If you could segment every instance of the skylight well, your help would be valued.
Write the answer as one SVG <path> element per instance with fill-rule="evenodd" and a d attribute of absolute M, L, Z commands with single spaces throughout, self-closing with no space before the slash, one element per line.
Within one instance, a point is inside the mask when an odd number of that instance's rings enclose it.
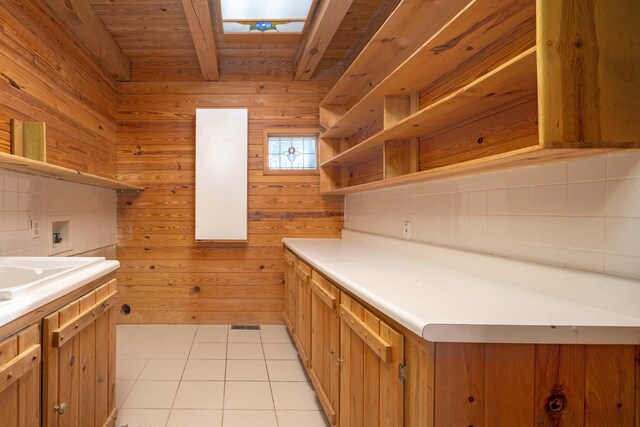
<path fill-rule="evenodd" d="M 314 0 L 219 0 L 224 33 L 289 33 L 298 34 L 302 33 L 312 5 Z"/>

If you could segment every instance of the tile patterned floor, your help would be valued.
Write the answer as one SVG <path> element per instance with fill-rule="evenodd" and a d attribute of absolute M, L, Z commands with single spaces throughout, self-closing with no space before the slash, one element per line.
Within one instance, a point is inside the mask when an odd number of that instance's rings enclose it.
<path fill-rule="evenodd" d="M 275 325 L 263 325 L 260 331 L 233 331 L 226 325 L 117 325 L 117 351 L 116 396 L 118 411 L 116 427 L 328 427 L 314 392 L 285 326 Z"/>

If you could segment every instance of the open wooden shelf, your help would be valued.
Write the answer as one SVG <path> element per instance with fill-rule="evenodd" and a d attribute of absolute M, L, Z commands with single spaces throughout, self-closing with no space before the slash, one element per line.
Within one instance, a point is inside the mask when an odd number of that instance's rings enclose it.
<path fill-rule="evenodd" d="M 354 89 L 351 75 L 361 75 L 367 73 L 349 69 L 321 104 L 321 123 L 326 129 L 322 136 L 326 138 L 349 138 L 360 131 L 364 124 L 382 116 L 384 107 L 383 102 L 385 96 L 409 95 L 414 92 L 421 91 L 428 95 L 423 97 L 433 100 L 467 84 L 523 51 L 535 45 L 535 0 L 482 0 L 470 2 L 457 2 L 445 5 L 448 11 L 456 12 L 455 16 L 422 45 L 405 61 L 378 84 L 374 86 L 356 102 L 352 102 Z M 372 52 L 365 50 L 360 56 L 383 56 L 391 49 L 387 45 L 377 49 L 374 44 Z M 466 43 L 457 43 L 462 36 L 473 39 Z M 510 43 L 498 42 L 508 38 Z M 386 31 L 386 23 L 380 31 Z M 376 79 L 370 79 L 371 83 L 375 83 Z"/>
<path fill-rule="evenodd" d="M 386 77 L 432 37 L 461 10 L 468 5 L 469 0 L 451 0 L 444 2 L 401 0 L 397 6 L 377 32 L 365 46 L 361 55 L 357 56 L 345 72 L 343 78 L 339 80 L 322 102 L 322 107 L 339 111 L 350 108 L 362 98 L 371 88 L 376 86 Z"/>
<path fill-rule="evenodd" d="M 626 1 L 617 8 L 607 8 L 591 5 L 585 8 L 582 0 L 465 0 L 446 2 L 435 19 L 442 28 L 427 28 L 427 38 L 421 39 L 413 54 L 399 53 L 404 60 L 394 70 L 386 63 L 398 49 L 390 41 L 394 32 L 410 37 L 402 28 L 416 25 L 408 11 L 411 1 L 407 0 L 389 18 L 320 105 L 321 134 L 319 144 L 321 194 L 339 195 L 415 182 L 459 176 L 598 154 L 620 149 L 640 148 L 640 121 L 634 119 L 640 109 L 640 81 L 627 78 L 640 64 L 634 48 L 639 40 L 633 26 L 640 14 L 640 4 Z M 376 58 L 381 58 L 383 63 L 366 70 Z M 413 3 L 415 14 L 421 9 Z"/>
<path fill-rule="evenodd" d="M 59 166 L 5 153 L 0 153 L 0 169 L 10 170 L 16 172 L 56 179 L 99 187 L 127 191 L 142 191 L 144 188 L 113 179 L 106 178 Z"/>
<path fill-rule="evenodd" d="M 490 156 L 479 159 L 462 162 L 387 179 L 374 181 L 323 192 L 326 195 L 341 195 L 384 188 L 425 181 L 457 177 L 476 174 L 501 169 L 505 169 L 576 158 L 615 151 L 615 149 L 606 148 L 598 149 L 547 149 L 539 145 Z"/>
<path fill-rule="evenodd" d="M 449 128 L 462 126 L 468 123 L 527 102 L 537 98 L 536 72 L 536 48 L 532 48 L 457 91 L 400 121 L 396 125 L 384 130 L 347 150 L 322 163 L 322 167 L 341 165 L 358 162 L 381 155 L 385 141 L 407 140 L 407 145 L 410 138 L 423 137 L 442 132 Z"/>

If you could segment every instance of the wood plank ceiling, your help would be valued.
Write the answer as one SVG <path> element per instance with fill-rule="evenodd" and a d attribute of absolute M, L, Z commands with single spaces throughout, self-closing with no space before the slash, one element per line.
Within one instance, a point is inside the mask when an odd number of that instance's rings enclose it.
<path fill-rule="evenodd" d="M 269 35 L 253 34 L 255 40 L 246 36 L 235 38 L 223 35 L 220 28 L 215 0 L 73 0 L 65 4 L 76 3 L 75 9 L 81 9 L 77 4 L 83 1 L 88 1 L 131 63 L 131 77 L 113 72 L 120 80 L 141 81 L 191 81 L 218 80 L 211 67 L 211 61 L 217 59 L 221 81 L 237 80 L 252 81 L 266 80 L 291 81 L 294 77 L 296 57 L 309 62 L 316 71 L 303 73 L 309 66 L 300 66 L 296 78 L 320 80 L 334 80 L 342 74 L 345 68 L 373 34 L 380 23 L 394 8 L 400 0 L 353 0 L 343 19 L 340 12 L 330 4 L 336 0 L 318 0 L 311 22 L 329 22 L 340 18 L 335 34 L 328 43 L 312 31 L 298 38 L 281 38 L 281 42 L 268 40 Z M 204 17 L 198 13 L 208 2 L 215 41 L 214 48 L 206 44 L 206 27 L 202 33 L 193 30 Z M 321 59 L 308 61 L 309 54 L 314 49 L 324 51 Z M 216 58 L 211 58 L 211 49 L 216 51 Z M 185 6 L 190 14 L 185 14 Z M 208 54 L 209 59 L 202 59 Z"/>

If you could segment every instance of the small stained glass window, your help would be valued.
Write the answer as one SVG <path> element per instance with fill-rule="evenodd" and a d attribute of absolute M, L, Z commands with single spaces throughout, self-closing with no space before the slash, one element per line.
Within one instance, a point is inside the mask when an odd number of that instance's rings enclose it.
<path fill-rule="evenodd" d="M 269 171 L 316 171 L 318 167 L 317 164 L 317 135 L 311 134 L 269 134 L 267 140 L 267 166 Z"/>
<path fill-rule="evenodd" d="M 224 34 L 243 33 L 290 33 L 301 34 L 311 11 L 314 0 L 220 0 L 220 8 Z"/>

